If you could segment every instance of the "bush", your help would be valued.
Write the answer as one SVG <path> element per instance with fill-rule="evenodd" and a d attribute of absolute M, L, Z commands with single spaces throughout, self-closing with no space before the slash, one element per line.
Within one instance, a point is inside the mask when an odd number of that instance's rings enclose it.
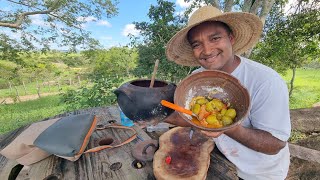
<path fill-rule="evenodd" d="M 75 90 L 69 90 L 65 93 L 63 95 L 62 101 L 67 104 L 67 110 L 72 110 L 85 108 L 103 106 L 107 106 L 115 103 L 116 101 L 116 97 L 112 90 L 114 90 L 123 82 L 123 78 L 111 77 L 113 76 L 109 76 L 107 77 L 95 78 L 93 87 L 82 87 L 81 89 Z"/>

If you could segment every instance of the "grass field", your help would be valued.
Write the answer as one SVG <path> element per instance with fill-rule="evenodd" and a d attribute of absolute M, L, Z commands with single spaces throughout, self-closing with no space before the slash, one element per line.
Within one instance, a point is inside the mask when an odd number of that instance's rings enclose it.
<path fill-rule="evenodd" d="M 318 102 L 320 102 L 320 69 L 298 69 L 296 73 L 296 77 L 294 82 L 294 86 L 293 93 L 290 99 L 290 109 L 304 108 L 308 108 L 313 106 L 312 105 Z M 284 78 L 287 82 L 289 85 L 292 74 L 292 72 L 288 72 Z"/>
<path fill-rule="evenodd" d="M 0 125 L 0 134 L 10 131 L 26 124 L 44 119 L 65 112 L 65 105 L 60 103 L 60 95 L 51 96 L 43 97 L 40 99 L 29 101 L 13 104 L 4 105 L 0 105 Z M 298 69 L 296 75 L 294 86 L 295 86 L 292 96 L 290 100 L 290 109 L 305 108 L 312 107 L 313 103 L 320 102 L 320 69 L 316 70 L 312 69 Z M 285 76 L 283 76 L 285 80 L 289 83 L 292 74 L 290 72 Z M 0 95 L 6 94 L 9 90 L 7 89 L 5 90 L 0 90 Z"/>
<path fill-rule="evenodd" d="M 56 95 L 52 96 L 43 97 L 40 99 L 29 101 L 14 104 L 4 105 L 0 105 L 0 122 L 1 126 L 0 127 L 0 134 L 2 134 L 15 129 L 24 125 L 50 117 L 65 112 L 65 105 L 60 103 L 60 95 Z"/>

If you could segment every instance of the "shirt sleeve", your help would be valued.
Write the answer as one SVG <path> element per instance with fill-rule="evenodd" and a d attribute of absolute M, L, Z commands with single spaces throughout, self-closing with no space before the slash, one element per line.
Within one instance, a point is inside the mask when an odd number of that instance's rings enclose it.
<path fill-rule="evenodd" d="M 287 141 L 290 137 L 291 127 L 289 105 L 289 101 L 288 90 L 286 85 L 283 80 L 279 78 L 279 79 L 276 78 L 271 80 L 270 79 L 265 82 L 261 84 L 257 91 L 252 100 L 252 108 L 250 112 L 250 116 L 249 118 L 253 127 L 259 129 L 266 131 L 270 133 L 275 137 L 283 141 Z"/>

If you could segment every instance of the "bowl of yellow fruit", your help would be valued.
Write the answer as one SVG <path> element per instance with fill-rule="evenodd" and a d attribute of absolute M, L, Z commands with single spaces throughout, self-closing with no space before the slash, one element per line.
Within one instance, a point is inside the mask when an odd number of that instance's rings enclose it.
<path fill-rule="evenodd" d="M 182 118 L 193 126 L 202 130 L 219 132 L 220 131 L 224 131 L 240 124 L 248 114 L 248 112 L 250 105 L 250 96 L 246 88 L 233 76 L 227 73 L 220 71 L 211 71 L 207 70 L 191 74 L 183 79 L 178 85 L 175 91 L 174 98 L 174 102 L 175 104 L 193 112 L 193 116 L 183 113 L 179 113 L 182 117 Z"/>

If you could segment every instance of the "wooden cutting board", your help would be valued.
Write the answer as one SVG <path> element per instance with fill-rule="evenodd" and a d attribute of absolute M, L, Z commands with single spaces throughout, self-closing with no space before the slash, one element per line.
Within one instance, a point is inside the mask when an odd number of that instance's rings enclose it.
<path fill-rule="evenodd" d="M 155 152 L 153 163 L 153 169 L 155 177 L 159 180 L 182 179 L 195 180 L 206 179 L 207 173 L 210 163 L 210 154 L 213 149 L 214 145 L 212 138 L 209 138 L 202 134 L 198 131 L 195 131 L 191 142 L 189 138 L 190 127 L 177 127 L 172 129 L 171 129 L 162 135 L 159 139 L 159 150 Z M 172 158 L 169 163 L 169 159 Z"/>

